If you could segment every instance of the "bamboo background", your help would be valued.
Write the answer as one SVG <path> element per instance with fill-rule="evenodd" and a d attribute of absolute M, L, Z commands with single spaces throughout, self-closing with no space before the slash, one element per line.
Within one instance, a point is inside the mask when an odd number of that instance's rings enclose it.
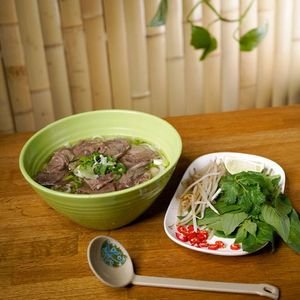
<path fill-rule="evenodd" d="M 300 17 L 300 0 L 260 0 L 255 2 L 239 29 L 236 23 L 215 22 L 209 29 L 218 40 L 218 48 L 202 62 L 198 61 L 201 53 L 190 46 L 190 27 L 185 18 L 197 0 L 170 0 L 166 26 L 154 27 L 147 26 L 158 6 L 160 0 L 0 0 L 0 132 L 35 131 L 60 118 L 73 114 L 91 110 L 112 108 L 131 109 L 151 113 L 162 117 L 179 115 L 225 111 L 300 103 Z M 251 52 L 240 52 L 232 34 L 242 34 L 265 22 L 269 25 L 268 34 L 258 48 Z M 224 17 L 237 18 L 249 4 L 251 0 L 212 0 L 213 4 Z M 215 20 L 215 15 L 208 7 L 200 5 L 190 17 L 198 24 L 205 26 Z"/>

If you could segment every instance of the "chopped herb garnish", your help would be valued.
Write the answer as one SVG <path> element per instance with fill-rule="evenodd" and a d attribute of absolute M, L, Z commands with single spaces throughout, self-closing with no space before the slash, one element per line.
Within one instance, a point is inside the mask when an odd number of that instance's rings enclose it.
<path fill-rule="evenodd" d="M 80 160 L 79 168 L 92 170 L 94 175 L 105 175 L 109 173 L 117 174 L 118 175 L 122 175 L 126 173 L 127 169 L 124 164 L 121 163 L 116 161 L 118 160 L 111 156 L 107 156 L 96 152 L 88 156 L 81 157 Z"/>

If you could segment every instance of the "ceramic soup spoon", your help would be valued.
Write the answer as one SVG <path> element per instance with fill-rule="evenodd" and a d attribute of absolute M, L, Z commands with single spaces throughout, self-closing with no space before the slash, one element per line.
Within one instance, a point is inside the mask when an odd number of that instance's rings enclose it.
<path fill-rule="evenodd" d="M 158 277 L 135 275 L 132 261 L 126 249 L 117 241 L 108 236 L 98 236 L 91 241 L 88 247 L 87 253 L 89 266 L 97 278 L 103 282 L 103 283 L 112 287 L 124 287 L 130 284 L 146 286 L 172 288 L 197 290 L 219 292 L 254 294 L 275 299 L 279 299 L 279 291 L 277 287 L 267 284 L 256 284 L 240 283 L 220 282 L 208 281 L 185 279 L 181 279 Z"/>

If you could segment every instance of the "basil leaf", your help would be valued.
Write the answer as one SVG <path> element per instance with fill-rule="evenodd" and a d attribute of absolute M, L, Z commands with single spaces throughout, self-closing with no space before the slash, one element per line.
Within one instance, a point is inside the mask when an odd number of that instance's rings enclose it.
<path fill-rule="evenodd" d="M 245 220 L 243 224 L 243 228 L 244 227 L 246 231 L 255 236 L 256 236 L 257 226 L 257 224 L 256 223 L 251 221 L 252 220 Z"/>
<path fill-rule="evenodd" d="M 292 210 L 292 206 L 288 198 L 288 197 L 283 194 L 282 194 L 277 197 L 276 198 L 274 202 L 275 202 L 275 208 L 283 215 L 288 215 Z"/>
<path fill-rule="evenodd" d="M 215 223 L 217 223 L 221 221 L 221 217 L 219 216 L 213 217 L 213 216 L 211 217 L 206 217 L 202 219 L 198 219 L 197 222 L 198 225 L 209 225 Z"/>
<path fill-rule="evenodd" d="M 239 228 L 236 235 L 235 242 L 236 243 L 241 243 L 246 239 L 248 234 L 244 227 L 243 226 Z"/>
<path fill-rule="evenodd" d="M 154 16 L 150 22 L 149 21 L 149 26 L 155 27 L 163 25 L 165 25 L 167 16 L 168 8 L 168 1 L 166 0 L 161 0 L 157 10 Z"/>
<path fill-rule="evenodd" d="M 298 214 L 295 209 L 293 209 L 290 216 L 290 223 L 291 221 L 290 232 L 288 238 L 287 243 L 289 246 L 290 247 L 297 252 L 300 253 L 300 223 Z"/>
<path fill-rule="evenodd" d="M 242 36 L 241 37 L 239 41 L 241 51 L 251 51 L 255 48 L 256 48 L 266 35 L 268 30 L 268 26 L 269 25 L 265 24 L 261 26 L 260 26 L 249 31 Z"/>
<path fill-rule="evenodd" d="M 269 205 L 264 205 L 261 212 L 263 220 L 267 223 L 273 227 L 283 240 L 285 242 L 287 242 L 289 236 L 290 228 L 290 221 L 288 216 L 287 215 L 283 215 L 277 210 L 273 207 Z"/>
<path fill-rule="evenodd" d="M 271 241 L 272 243 L 274 235 L 274 231 L 272 227 L 266 223 L 262 222 L 258 222 L 257 225 L 257 232 L 256 236 L 257 242 L 262 244 Z"/>
<path fill-rule="evenodd" d="M 243 250 L 249 252 L 253 252 L 257 250 L 265 244 L 266 243 L 259 243 L 256 238 L 252 234 L 248 235 L 246 239 L 243 240 L 242 247 Z"/>
<path fill-rule="evenodd" d="M 228 235 L 232 233 L 248 216 L 246 213 L 242 212 L 238 213 L 228 213 L 221 216 L 222 218 L 222 227 L 225 234 L 226 235 Z"/>

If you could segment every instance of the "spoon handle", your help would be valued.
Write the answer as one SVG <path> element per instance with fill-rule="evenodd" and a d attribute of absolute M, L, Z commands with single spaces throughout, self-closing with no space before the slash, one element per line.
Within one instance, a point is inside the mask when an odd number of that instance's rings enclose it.
<path fill-rule="evenodd" d="M 261 296 L 265 296 L 274 299 L 279 299 L 279 289 L 273 285 L 265 284 L 232 283 L 228 282 L 203 281 L 199 280 L 185 279 L 180 279 L 160 277 L 143 276 L 139 275 L 135 275 L 132 281 L 132 284 L 146 286 L 159 287 L 172 288 L 185 289 L 198 290 L 220 292 L 236 293 L 251 294 L 255 294 Z"/>

